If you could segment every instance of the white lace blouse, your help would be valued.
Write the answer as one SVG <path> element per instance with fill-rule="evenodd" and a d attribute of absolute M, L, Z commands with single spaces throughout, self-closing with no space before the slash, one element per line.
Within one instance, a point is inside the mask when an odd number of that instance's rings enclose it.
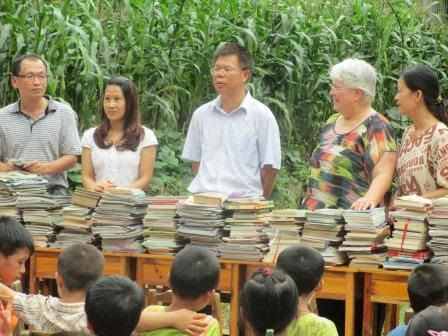
<path fill-rule="evenodd" d="M 128 186 L 138 179 L 139 175 L 139 169 L 141 152 L 144 147 L 152 146 L 159 144 L 154 134 L 150 129 L 143 127 L 145 134 L 136 151 L 126 150 L 118 151 L 114 145 L 107 149 L 102 149 L 97 146 L 94 140 L 93 135 L 96 128 L 91 128 L 85 131 L 81 141 L 81 146 L 91 149 L 91 159 L 94 171 L 96 181 L 110 180 L 114 182 L 120 187 L 124 187 Z"/>

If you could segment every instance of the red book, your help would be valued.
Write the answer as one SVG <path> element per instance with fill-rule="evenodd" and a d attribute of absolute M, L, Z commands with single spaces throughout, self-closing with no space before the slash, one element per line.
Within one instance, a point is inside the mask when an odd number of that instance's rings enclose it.
<path fill-rule="evenodd" d="M 424 260 L 427 259 L 430 252 L 430 250 L 423 250 L 415 252 L 410 252 L 395 250 L 388 250 L 387 252 L 389 257 L 406 257 L 420 260 Z"/>

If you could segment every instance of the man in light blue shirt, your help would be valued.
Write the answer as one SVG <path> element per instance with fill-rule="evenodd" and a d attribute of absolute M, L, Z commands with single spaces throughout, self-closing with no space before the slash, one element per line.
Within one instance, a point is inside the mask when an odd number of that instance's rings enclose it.
<path fill-rule="evenodd" d="M 192 161 L 192 169 L 195 176 L 188 189 L 192 193 L 206 192 L 210 191 L 230 194 L 234 196 L 255 197 L 263 196 L 268 199 L 273 189 L 276 176 L 281 164 L 281 152 L 279 130 L 274 116 L 268 107 L 252 97 L 246 89 L 246 83 L 250 78 L 253 66 L 253 60 L 248 50 L 237 43 L 228 43 L 218 48 L 214 55 L 212 73 L 214 86 L 219 95 L 216 99 L 201 106 L 194 112 L 189 128 L 183 152 L 182 157 Z"/>

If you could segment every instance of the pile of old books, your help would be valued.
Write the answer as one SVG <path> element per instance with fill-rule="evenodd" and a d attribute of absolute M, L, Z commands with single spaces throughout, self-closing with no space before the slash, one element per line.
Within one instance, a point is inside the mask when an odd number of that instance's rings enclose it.
<path fill-rule="evenodd" d="M 62 213 L 63 221 L 61 222 L 59 231 L 54 242 L 49 245 L 53 247 L 63 247 L 68 246 L 76 242 L 80 242 L 93 243 L 99 245 L 100 243 L 99 239 L 96 239 L 92 232 L 91 228 L 93 224 L 92 217 L 94 209 L 97 205 L 101 197 L 102 193 L 93 191 L 89 191 L 81 187 L 77 187 L 71 198 L 71 202 L 62 209 Z"/>
<path fill-rule="evenodd" d="M 346 222 L 345 227 L 346 234 L 345 239 L 339 249 L 347 253 L 350 260 L 350 266 L 373 267 L 379 267 L 386 260 L 387 254 L 387 248 L 384 241 L 390 234 L 390 228 L 386 221 L 385 212 L 385 208 L 376 208 L 374 209 L 361 211 L 349 210 L 344 210 L 343 215 Z"/>
<path fill-rule="evenodd" d="M 280 209 L 276 210 L 273 210 L 270 215 L 271 216 L 270 223 L 271 229 L 276 233 L 278 248 L 279 252 L 292 245 L 298 244 L 299 243 L 303 228 L 306 221 L 306 210 L 300 209 Z"/>
<path fill-rule="evenodd" d="M 41 177 L 37 175 L 24 172 L 13 171 L 11 172 L 4 172 L 0 173 L 0 213 L 3 215 L 14 216 L 21 221 L 21 217 L 16 206 L 16 200 L 19 195 L 30 194 L 47 194 L 47 181 Z"/>
<path fill-rule="evenodd" d="M 63 220 L 60 226 L 60 231 L 57 235 L 55 242 L 51 243 L 50 246 L 63 248 L 77 242 L 91 243 L 93 239 L 91 230 L 93 209 L 74 205 L 70 205 L 62 209 L 62 214 Z"/>
<path fill-rule="evenodd" d="M 77 187 L 74 193 L 73 193 L 71 202 L 72 204 L 87 208 L 95 208 L 98 204 L 101 198 L 102 194 L 102 193 L 94 191 L 90 191 L 81 187 Z"/>
<path fill-rule="evenodd" d="M 430 240 L 428 244 L 433 253 L 433 257 L 430 261 L 434 263 L 448 264 L 448 196 L 446 196 L 439 198 L 432 201 L 433 209 L 429 211 L 429 214 L 426 219 L 429 225 L 429 232 Z"/>
<path fill-rule="evenodd" d="M 93 215 L 93 219 L 92 234 L 99 235 L 102 239 L 102 249 L 107 251 L 124 252 L 140 252 L 142 249 L 141 244 L 141 240 L 143 232 L 143 219 L 147 212 L 148 200 L 144 192 L 140 189 L 120 188 L 112 188 L 107 192 L 103 193 L 100 201 Z"/>
<path fill-rule="evenodd" d="M 390 217 L 394 218 L 392 236 L 385 241 L 388 248 L 388 260 L 383 263 L 383 267 L 389 269 L 412 269 L 423 262 L 429 251 L 427 245 L 429 239 L 428 232 L 428 225 L 426 219 L 427 213 L 431 208 L 432 201 L 415 195 L 410 195 L 397 198 L 394 203 L 396 210 L 389 213 Z"/>
<path fill-rule="evenodd" d="M 62 208 L 57 200 L 53 199 L 51 195 L 47 194 L 27 194 L 25 193 L 17 197 L 16 205 L 22 218 L 24 224 L 33 237 L 36 246 L 47 246 L 47 244 L 55 239 L 56 235 L 56 228 L 62 221 Z"/>
<path fill-rule="evenodd" d="M 204 193 L 191 196 L 184 200 L 177 203 L 176 216 L 177 233 L 182 237 L 188 241 L 188 244 L 208 249 L 219 256 L 219 248 L 223 234 L 224 223 L 224 210 L 222 204 L 227 196 L 215 193 Z"/>
<path fill-rule="evenodd" d="M 186 197 L 180 196 L 157 196 L 148 198 L 149 203 L 147 213 L 143 220 L 144 232 L 144 240 L 142 244 L 148 253 L 169 255 L 173 255 L 185 246 L 185 240 L 181 235 L 177 233 L 176 229 L 177 225 L 175 219 L 177 203 L 186 199 Z"/>
<path fill-rule="evenodd" d="M 270 229 L 270 220 L 271 222 L 270 212 L 274 205 L 272 201 L 268 201 L 263 198 L 237 198 L 227 200 L 224 205 L 225 209 L 232 215 L 226 219 L 226 235 L 223 239 L 220 249 L 222 258 L 229 259 L 258 260 L 262 260 L 269 251 L 270 237 L 274 238 Z"/>
<path fill-rule="evenodd" d="M 348 260 L 344 251 L 339 251 L 338 247 L 341 245 L 345 235 L 344 226 L 345 222 L 343 216 L 343 209 L 329 209 L 325 208 L 307 212 L 307 221 L 304 227 L 300 243 L 317 249 L 323 256 L 326 265 L 338 265 L 343 264 Z"/>

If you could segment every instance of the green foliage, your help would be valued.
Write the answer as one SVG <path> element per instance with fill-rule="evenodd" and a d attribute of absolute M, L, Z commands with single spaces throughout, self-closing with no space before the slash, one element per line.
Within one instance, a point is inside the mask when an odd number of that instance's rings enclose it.
<path fill-rule="evenodd" d="M 185 195 L 188 193 L 187 188 L 190 182 L 193 177 L 191 169 L 191 163 L 182 160 L 181 157 L 183 147 L 184 139 L 183 135 L 178 130 L 168 129 L 164 131 L 158 130 L 154 131 L 159 142 L 158 149 L 157 158 L 154 169 L 153 179 L 149 191 L 150 194 L 161 195 Z"/>
<path fill-rule="evenodd" d="M 78 162 L 76 165 L 76 166 L 68 170 L 67 175 L 67 176 L 69 183 L 71 189 L 74 190 L 77 186 L 81 186 L 82 185 L 81 170 L 81 166 Z"/>
<path fill-rule="evenodd" d="M 63 0 L 45 1 L 1 0 L 0 5 L 0 70 L 3 75 L 0 81 L 0 105 L 6 105 L 17 98 L 9 83 L 11 59 L 26 52 L 42 54 L 50 65 L 49 93 L 70 102 L 79 115 L 81 130 L 99 121 L 98 104 L 105 78 L 118 74 L 132 77 L 139 89 L 143 123 L 158 132 L 161 143 L 151 192 L 182 193 L 191 178 L 188 165 L 179 159 L 184 134 L 192 111 L 214 96 L 209 72 L 213 50 L 224 41 L 239 41 L 250 48 L 257 63 L 249 87 L 253 95 L 268 105 L 277 117 L 281 130 L 284 157 L 283 170 L 279 177 L 276 196 L 281 204 L 295 206 L 302 192 L 290 192 L 289 184 L 302 188 L 307 175 L 308 157 L 315 145 L 319 129 L 332 112 L 331 100 L 328 94 L 329 86 L 328 69 L 346 57 L 360 57 L 373 64 L 380 74 L 374 106 L 378 111 L 386 113 L 400 133 L 406 124 L 393 108 L 397 79 L 403 68 L 416 62 L 426 63 L 439 74 L 444 92 L 447 88 L 448 48 L 445 44 L 448 28 L 425 11 L 420 0 L 353 0 L 349 1 L 329 0 L 126 0 Z"/>

